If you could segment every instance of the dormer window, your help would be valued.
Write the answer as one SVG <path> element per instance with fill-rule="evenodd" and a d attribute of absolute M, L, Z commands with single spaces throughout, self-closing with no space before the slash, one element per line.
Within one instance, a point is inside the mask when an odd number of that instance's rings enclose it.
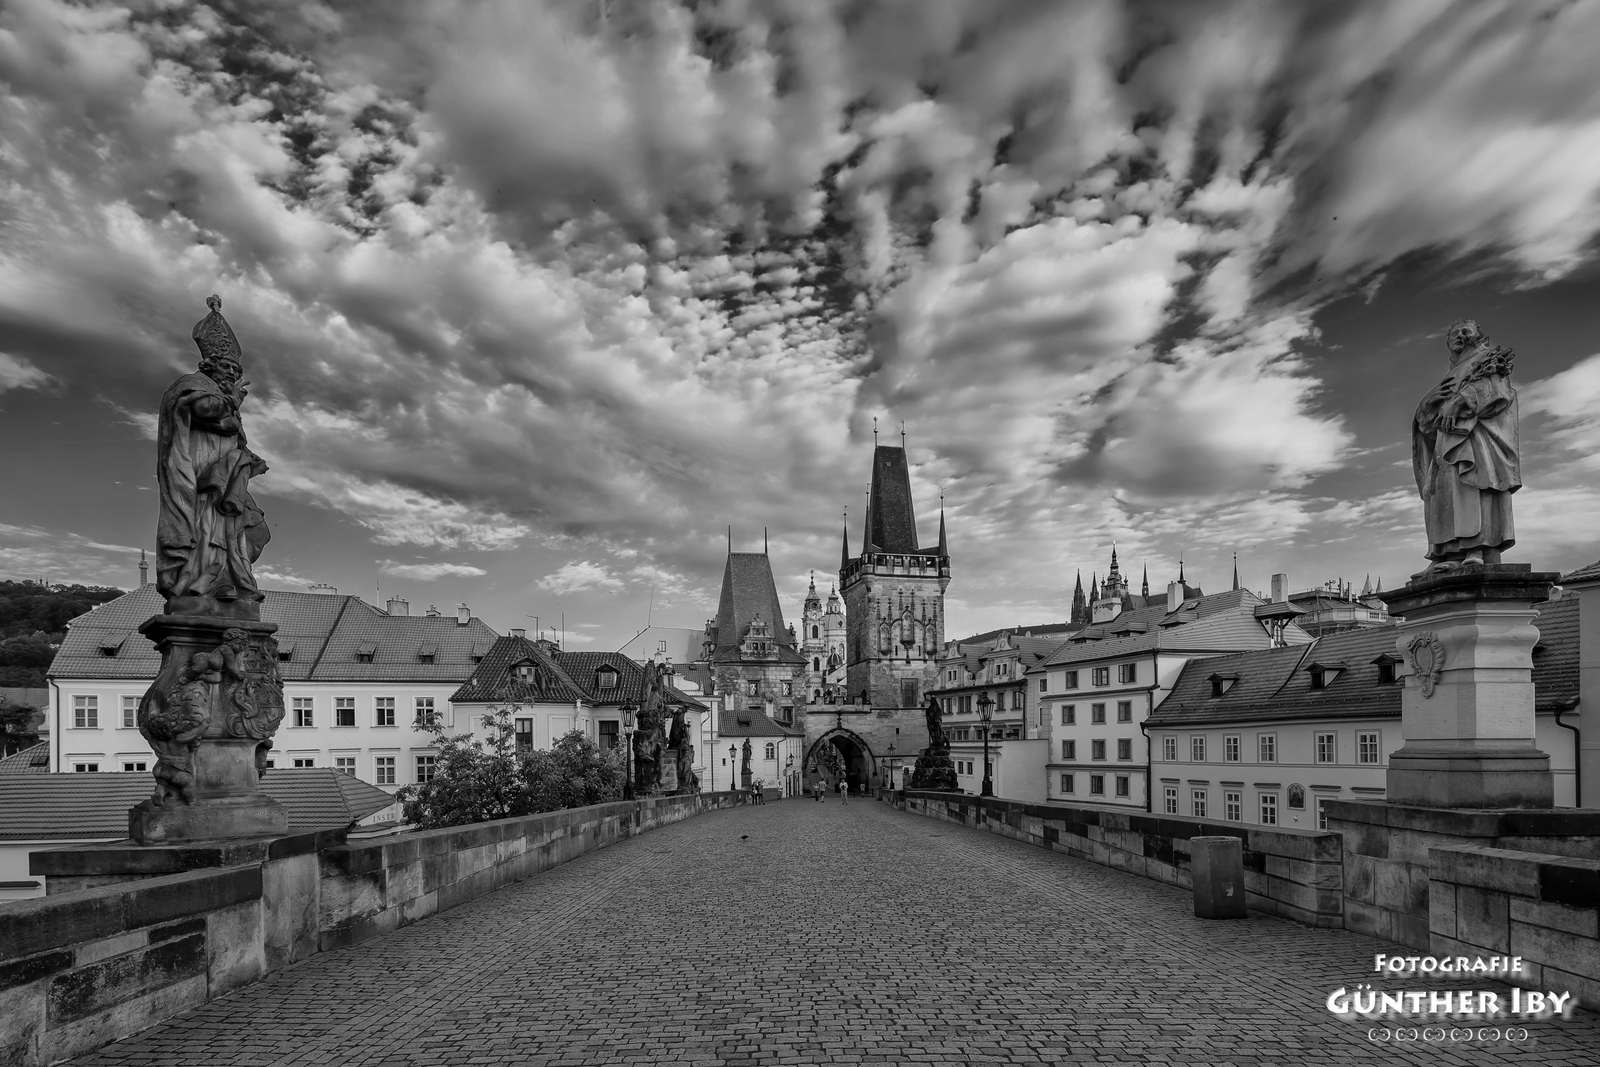
<path fill-rule="evenodd" d="M 126 635 L 103 638 L 99 645 L 100 654 L 105 657 L 114 657 L 118 654 L 126 639 Z"/>
<path fill-rule="evenodd" d="M 528 685 L 537 685 L 538 681 L 537 667 L 530 661 L 522 661 L 513 666 L 513 675 L 518 683 Z"/>
<path fill-rule="evenodd" d="M 377 646 L 375 642 L 364 642 L 357 646 L 355 656 L 357 662 L 366 663 L 373 663 Z"/>
<path fill-rule="evenodd" d="M 278 648 L 277 657 L 280 662 L 288 662 L 292 661 L 294 650 L 295 652 L 296 642 L 294 638 L 286 638 L 278 641 Z"/>
<path fill-rule="evenodd" d="M 1348 666 L 1342 662 L 1332 663 L 1312 663 L 1308 669 L 1311 680 L 1311 689 L 1316 690 L 1327 689 Z"/>
<path fill-rule="evenodd" d="M 1211 684 L 1211 696 L 1215 698 L 1225 695 L 1237 684 L 1240 677 L 1236 674 L 1225 674 L 1215 673 L 1208 678 Z"/>
<path fill-rule="evenodd" d="M 612 666 L 608 664 L 597 668 L 595 676 L 597 690 L 609 690 L 617 688 L 618 684 L 619 672 Z"/>
<path fill-rule="evenodd" d="M 1397 666 L 1399 662 L 1399 657 L 1386 653 L 1373 661 L 1378 670 L 1378 683 L 1382 685 L 1392 685 L 1398 682 Z"/>
<path fill-rule="evenodd" d="M 436 662 L 437 642 L 428 641 L 420 644 L 417 653 L 417 661 L 422 664 L 432 664 Z"/>

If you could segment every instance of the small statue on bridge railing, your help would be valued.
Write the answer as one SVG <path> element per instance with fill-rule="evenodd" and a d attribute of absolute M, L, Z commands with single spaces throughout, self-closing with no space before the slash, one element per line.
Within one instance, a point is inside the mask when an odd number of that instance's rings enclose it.
<path fill-rule="evenodd" d="M 942 726 L 942 708 L 938 697 L 930 697 L 925 709 L 929 745 L 918 756 L 907 788 L 925 790 L 960 791 L 953 762 L 950 756 L 948 741 Z"/>
<path fill-rule="evenodd" d="M 659 667 L 652 661 L 644 665 L 642 696 L 638 713 L 638 728 L 633 737 L 635 768 L 635 791 L 640 795 L 654 795 L 660 792 L 662 776 L 662 761 L 666 753 L 667 743 L 665 726 L 667 715 L 664 684 Z"/>
<path fill-rule="evenodd" d="M 690 741 L 690 733 L 686 723 L 685 710 L 682 706 L 673 709 L 667 750 L 676 754 L 677 790 L 679 794 L 699 793 L 700 788 L 698 777 L 693 770 L 694 754 L 694 747 Z"/>

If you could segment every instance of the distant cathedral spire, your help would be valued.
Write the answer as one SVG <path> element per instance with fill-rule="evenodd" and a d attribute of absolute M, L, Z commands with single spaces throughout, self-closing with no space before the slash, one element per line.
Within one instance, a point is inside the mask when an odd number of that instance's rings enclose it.
<path fill-rule="evenodd" d="M 840 573 L 842 574 L 848 567 L 850 563 L 850 554 L 848 542 L 848 516 L 846 511 L 844 515 L 844 523 L 842 535 L 842 549 Z"/>
<path fill-rule="evenodd" d="M 1240 589 L 1240 583 L 1238 569 L 1238 562 L 1237 551 L 1233 552 L 1233 570 L 1232 589 L 1236 591 Z"/>
<path fill-rule="evenodd" d="M 1074 624 L 1087 624 L 1089 620 L 1089 613 L 1081 578 L 1081 568 L 1077 572 L 1074 592 L 1071 604 L 1071 612 L 1069 621 Z"/>
<path fill-rule="evenodd" d="M 139 565 L 139 584 L 142 587 L 148 584 L 148 564 L 145 550 L 141 548 L 141 553 Z"/>
<path fill-rule="evenodd" d="M 1143 571 L 1141 589 L 1141 597 L 1148 598 L 1150 594 L 1148 576 L 1148 565 L 1146 560 L 1143 566 Z"/>
<path fill-rule="evenodd" d="M 1097 572 L 1092 572 L 1091 583 L 1089 593 L 1089 598 L 1091 603 L 1100 598 L 1099 586 L 1098 583 Z"/>

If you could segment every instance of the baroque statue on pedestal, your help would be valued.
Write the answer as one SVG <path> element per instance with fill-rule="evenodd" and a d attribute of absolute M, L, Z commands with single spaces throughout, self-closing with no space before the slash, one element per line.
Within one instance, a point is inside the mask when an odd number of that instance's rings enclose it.
<path fill-rule="evenodd" d="M 157 475 L 160 505 L 157 533 L 157 588 L 166 598 L 167 615 L 198 614 L 258 619 L 261 596 L 251 569 L 271 535 L 249 489 L 249 480 L 266 472 L 267 464 L 249 449 L 239 410 L 247 394 L 239 344 L 221 311 L 221 299 L 214 295 L 206 300 L 211 312 L 193 327 L 192 337 L 201 353 L 198 371 L 179 377 L 162 397 L 159 414 Z"/>
<path fill-rule="evenodd" d="M 130 837 L 145 844 L 283 833 L 288 825 L 286 810 L 259 791 L 273 737 L 285 714 L 274 624 L 260 620 L 262 596 L 251 570 L 270 536 L 249 482 L 268 467 L 249 447 L 239 413 L 246 391 L 239 345 L 213 294 L 207 301 L 209 312 L 191 331 L 201 356 L 198 371 L 181 376 L 161 397 L 157 438 L 158 521 L 157 534 L 157 588 L 164 598 L 164 611 L 139 626 L 163 658 L 159 673 L 141 700 L 136 716 L 139 728 L 157 756 L 154 796 L 130 811 Z"/>
<path fill-rule="evenodd" d="M 1513 351 L 1490 343 L 1477 322 L 1467 318 L 1451 325 L 1445 338 L 1451 355 L 1451 373 L 1420 403 L 1413 421 L 1413 469 L 1424 507 L 1430 565 L 1423 575 L 1458 569 L 1464 565 L 1500 563 L 1502 552 L 1515 544 L 1511 497 L 1521 486 L 1517 394 L 1511 383 Z"/>
<path fill-rule="evenodd" d="M 942 725 L 942 707 L 938 697 L 929 697 L 925 710 L 926 725 L 929 741 L 928 746 L 918 755 L 907 787 L 915 789 L 958 791 L 959 787 L 955 767 L 950 755 L 948 740 Z"/>

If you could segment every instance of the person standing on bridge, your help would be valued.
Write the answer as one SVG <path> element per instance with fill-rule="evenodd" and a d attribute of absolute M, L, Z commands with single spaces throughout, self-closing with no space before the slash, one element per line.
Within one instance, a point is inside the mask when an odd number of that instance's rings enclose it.
<path fill-rule="evenodd" d="M 841 802 L 847 805 L 849 792 L 849 787 L 847 779 L 840 777 L 838 787 L 841 798 Z"/>

